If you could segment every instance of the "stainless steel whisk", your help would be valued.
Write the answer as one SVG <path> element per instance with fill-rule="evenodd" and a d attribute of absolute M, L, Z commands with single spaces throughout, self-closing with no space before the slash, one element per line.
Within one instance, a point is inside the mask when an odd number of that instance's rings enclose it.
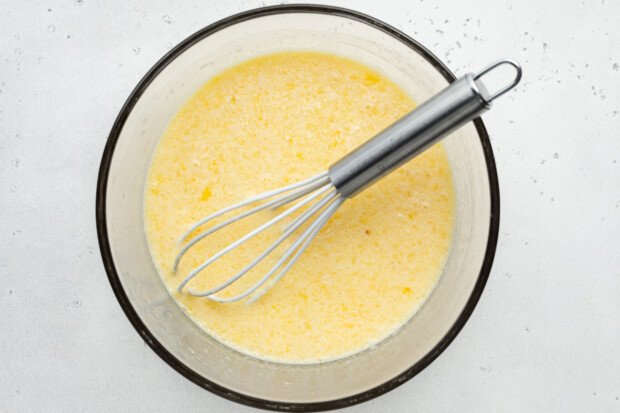
<path fill-rule="evenodd" d="M 520 66 L 512 60 L 502 60 L 492 64 L 476 74 L 466 74 L 371 139 L 330 166 L 328 170 L 306 180 L 257 195 L 218 211 L 198 221 L 181 236 L 181 248 L 173 264 L 173 271 L 177 272 L 181 260 L 190 248 L 209 235 L 237 221 L 268 208 L 274 209 L 289 204 L 295 204 L 207 259 L 185 277 L 178 286 L 178 291 L 186 290 L 190 294 L 222 303 L 236 302 L 252 295 L 248 302 L 255 301 L 263 295 L 288 272 L 321 229 L 347 198 L 351 198 L 408 161 L 445 136 L 490 108 L 491 102 L 517 85 L 522 75 Z M 205 291 L 196 291 L 186 285 L 198 274 L 214 262 L 255 236 L 303 208 L 308 208 L 289 223 L 278 238 L 256 258 L 222 284 Z M 251 287 L 239 294 L 231 297 L 222 297 L 215 295 L 244 276 L 315 215 L 316 217 L 284 252 L 273 267 Z M 511 65 L 516 71 L 513 81 L 494 93 L 490 93 L 481 81 L 483 76 L 501 65 Z M 205 230 L 189 240 L 189 235 L 205 224 L 232 211 L 255 204 L 263 202 Z"/>

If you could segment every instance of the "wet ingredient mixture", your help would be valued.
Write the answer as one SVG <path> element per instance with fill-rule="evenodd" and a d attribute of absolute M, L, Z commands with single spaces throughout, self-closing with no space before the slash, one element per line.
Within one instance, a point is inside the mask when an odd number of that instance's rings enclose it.
<path fill-rule="evenodd" d="M 145 194 L 145 227 L 150 250 L 162 278 L 175 299 L 204 330 L 223 343 L 255 357 L 283 362 L 306 363 L 333 359 L 356 353 L 386 338 L 410 319 L 432 290 L 440 276 L 450 246 L 453 227 L 454 197 L 449 164 L 442 144 L 438 144 L 358 196 L 344 203 L 287 275 L 272 290 L 255 303 L 220 304 L 175 291 L 178 284 L 188 272 L 210 256 L 265 221 L 265 215 L 247 219 L 198 243 L 185 257 L 177 274 L 171 272 L 179 237 L 195 220 L 254 194 L 313 176 L 411 110 L 415 103 L 397 84 L 362 64 L 336 56 L 311 52 L 286 52 L 249 60 L 215 76 L 190 98 L 171 121 L 159 143 L 150 165 Z M 280 234 L 276 231 L 254 239 L 204 271 L 189 284 L 199 290 L 217 285 L 242 268 Z M 248 288 L 278 260 L 274 251 L 272 258 L 220 295 L 229 296 Z"/>

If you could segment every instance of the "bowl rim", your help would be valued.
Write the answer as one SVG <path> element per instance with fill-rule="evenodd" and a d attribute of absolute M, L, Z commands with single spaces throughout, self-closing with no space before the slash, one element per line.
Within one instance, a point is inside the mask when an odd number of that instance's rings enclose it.
<path fill-rule="evenodd" d="M 96 194 L 96 221 L 98 240 L 103 263 L 113 291 L 123 311 L 135 329 L 153 351 L 170 366 L 193 383 L 221 397 L 242 404 L 261 409 L 279 411 L 320 411 L 337 409 L 358 404 L 377 397 L 401 385 L 422 371 L 444 351 L 459 333 L 473 312 L 485 287 L 492 265 L 498 240 L 500 213 L 499 185 L 495 161 L 488 133 L 481 119 L 477 118 L 473 121 L 484 153 L 490 188 L 490 225 L 484 259 L 474 288 L 461 313 L 446 335 L 421 359 L 387 382 L 358 394 L 339 399 L 307 403 L 294 403 L 274 401 L 249 396 L 231 390 L 208 380 L 185 365 L 168 351 L 144 325 L 128 298 L 120 281 L 112 256 L 107 232 L 106 199 L 108 176 L 115 147 L 125 122 L 137 101 L 150 84 L 168 64 L 196 43 L 209 35 L 232 25 L 251 19 L 277 14 L 294 13 L 325 14 L 347 18 L 370 25 L 395 38 L 421 55 L 450 83 L 456 79 L 455 75 L 433 54 L 423 45 L 399 30 L 371 16 L 349 9 L 325 5 L 296 4 L 268 6 L 249 10 L 222 19 L 199 30 L 182 41 L 161 58 L 144 76 L 130 94 L 119 113 L 110 132 L 103 154 L 98 175 Z"/>

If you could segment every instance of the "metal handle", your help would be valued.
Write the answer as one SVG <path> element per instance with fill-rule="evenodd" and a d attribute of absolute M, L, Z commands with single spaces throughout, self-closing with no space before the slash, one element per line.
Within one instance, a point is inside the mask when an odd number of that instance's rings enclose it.
<path fill-rule="evenodd" d="M 341 196 L 351 198 L 363 190 L 402 165 L 442 138 L 490 108 L 492 101 L 516 86 L 521 77 L 521 68 L 515 61 L 503 60 L 492 64 L 476 74 L 466 74 L 368 141 L 329 167 L 329 177 Z M 506 64 L 516 68 L 516 75 L 512 82 L 495 93 L 489 93 L 481 81 L 482 77 L 496 68 Z"/>

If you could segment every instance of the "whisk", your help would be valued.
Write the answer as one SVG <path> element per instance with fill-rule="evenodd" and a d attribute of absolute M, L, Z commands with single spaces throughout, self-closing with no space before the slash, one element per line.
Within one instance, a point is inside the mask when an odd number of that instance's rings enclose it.
<path fill-rule="evenodd" d="M 195 245 L 206 237 L 229 225 L 265 209 L 274 209 L 289 205 L 290 207 L 207 259 L 189 273 L 178 285 L 178 292 L 185 291 L 189 294 L 222 303 L 236 302 L 251 296 L 247 302 L 252 302 L 260 298 L 288 272 L 324 225 L 342 204 L 411 159 L 448 134 L 490 108 L 491 102 L 517 85 L 521 77 L 521 67 L 513 60 L 501 60 L 490 65 L 476 74 L 469 73 L 460 78 L 371 139 L 330 166 L 328 170 L 303 181 L 256 195 L 204 217 L 189 228 L 181 237 L 181 247 L 173 265 L 173 271 L 177 273 L 181 259 Z M 219 285 L 204 291 L 197 291 L 186 285 L 210 265 L 242 244 L 300 210 L 301 212 L 283 230 L 280 236 L 259 255 L 238 272 Z M 308 224 L 265 275 L 249 288 L 239 294 L 229 297 L 215 295 L 228 287 L 250 271 L 305 224 Z M 481 81 L 482 77 L 501 65 L 508 65 L 515 69 L 515 76 L 512 82 L 491 94 Z M 204 230 L 190 239 L 190 235 L 205 224 L 234 211 L 254 206 Z"/>

